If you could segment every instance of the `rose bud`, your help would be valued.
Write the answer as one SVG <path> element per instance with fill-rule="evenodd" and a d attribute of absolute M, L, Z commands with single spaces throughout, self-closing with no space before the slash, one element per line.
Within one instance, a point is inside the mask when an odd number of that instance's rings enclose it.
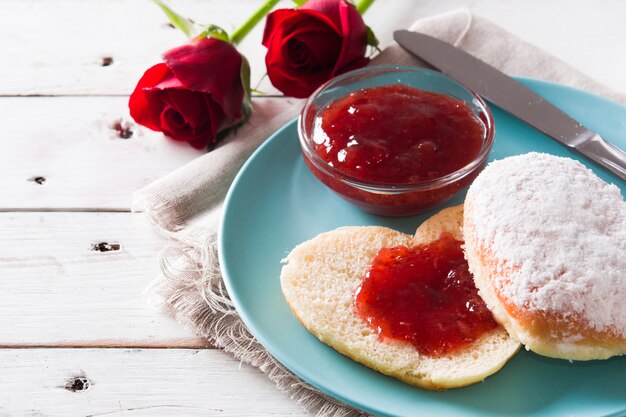
<path fill-rule="evenodd" d="M 367 45 L 367 29 L 362 17 L 353 5 L 344 0 L 310 0 L 298 9 L 278 9 L 267 16 L 263 39 L 263 45 L 267 47 L 266 61 L 267 73 L 273 85 L 286 95 L 300 98 L 309 96 L 315 89 L 328 80 L 337 75 L 366 65 L 369 61 L 365 56 Z"/>
<path fill-rule="evenodd" d="M 240 122 L 244 116 L 244 88 L 241 77 L 242 57 L 232 44 L 208 37 L 170 50 L 163 55 L 164 62 L 155 65 L 147 70 L 139 81 L 129 100 L 130 113 L 136 122 L 155 131 L 160 131 L 175 140 L 188 142 L 197 149 L 211 147 L 216 143 L 217 133 Z"/>

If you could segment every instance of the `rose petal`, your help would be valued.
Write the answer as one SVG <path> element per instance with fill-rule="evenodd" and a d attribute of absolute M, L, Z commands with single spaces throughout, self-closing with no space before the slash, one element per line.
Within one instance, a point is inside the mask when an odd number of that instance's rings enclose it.
<path fill-rule="evenodd" d="M 344 3 L 344 0 L 309 0 L 298 10 L 307 11 L 314 11 L 319 13 L 325 16 L 332 21 L 336 28 L 341 28 L 341 23 L 342 21 L 339 8 L 339 3 Z"/>
<path fill-rule="evenodd" d="M 212 139 L 206 135 L 188 141 L 189 144 L 196 149 L 205 149 L 214 143 Z"/>
<path fill-rule="evenodd" d="M 182 114 L 171 106 L 167 105 L 164 108 L 160 116 L 160 123 L 164 134 L 177 141 L 188 141 L 192 136 L 192 129 L 186 122 Z"/>
<path fill-rule="evenodd" d="M 369 61 L 365 56 L 367 39 L 365 24 L 355 7 L 343 0 L 310 0 L 298 9 L 280 9 L 268 15 L 262 43 L 269 49 L 266 55 L 266 65 L 269 77 L 273 85 L 287 95 L 298 97 L 306 97 L 320 85 L 335 75 L 364 65 Z"/>
<path fill-rule="evenodd" d="M 214 101 L 223 111 L 229 120 L 234 122 L 242 118 L 242 107 L 244 92 L 241 80 L 241 68 L 242 60 L 240 55 L 233 45 L 213 38 L 206 38 L 169 50 L 163 55 L 166 63 L 177 79 L 189 90 L 210 94 Z"/>
<path fill-rule="evenodd" d="M 341 24 L 339 17 L 334 20 L 323 13 L 315 10 L 301 8 L 296 10 L 292 9 L 279 9 L 274 11 L 267 15 L 262 42 L 263 46 L 269 47 L 272 38 L 278 38 L 282 39 L 300 28 L 308 29 L 304 26 L 309 19 L 316 19 L 316 21 L 321 22 L 320 26 L 335 31 L 338 35 L 342 35 Z"/>
<path fill-rule="evenodd" d="M 287 96 L 299 98 L 307 97 L 321 85 L 331 77 L 332 67 L 318 71 L 306 72 L 301 72 L 289 71 L 281 65 L 277 65 L 273 66 L 268 64 L 267 67 L 268 74 L 273 85 Z"/>
<path fill-rule="evenodd" d="M 299 10 L 289 9 L 278 9 L 266 15 L 266 21 L 262 41 L 262 45 L 269 48 L 269 43 L 274 35 L 276 30 L 279 29 L 282 31 L 289 30 L 297 23 L 297 17 L 299 14 Z M 296 21 L 291 19 L 296 16 Z"/>
<path fill-rule="evenodd" d="M 209 133 L 202 139 L 204 142 L 204 148 L 208 145 L 214 145 L 216 141 L 217 137 L 217 133 L 223 124 L 225 116 L 223 112 L 219 106 L 208 96 L 204 96 L 205 104 L 209 118 L 208 125 L 204 129 Z"/>
<path fill-rule="evenodd" d="M 208 122 L 209 118 L 205 104 L 204 96 L 207 94 L 194 92 L 186 90 L 174 89 L 169 89 L 164 92 L 163 101 L 172 107 L 183 116 L 186 123 L 193 129 L 197 129 Z"/>
<path fill-rule="evenodd" d="M 367 47 L 367 33 L 366 26 L 361 16 L 354 6 L 342 0 L 339 0 L 339 11 L 341 18 L 341 28 L 344 39 L 341 52 L 338 59 L 333 72 L 333 76 L 345 72 L 347 67 L 355 68 L 355 64 L 360 63 L 364 65 L 370 60 L 364 58 Z"/>
<path fill-rule="evenodd" d="M 278 10 L 272 13 L 279 17 L 275 22 L 280 22 L 280 26 L 274 26 L 271 14 L 266 27 L 266 36 L 264 40 L 269 49 L 266 58 L 266 66 L 271 83 L 286 95 L 296 97 L 306 97 L 322 83 L 329 79 L 334 64 L 330 63 L 327 68 L 320 68 L 319 63 L 315 64 L 313 69 L 301 63 L 294 63 L 289 57 L 288 44 L 289 37 L 305 33 L 312 26 L 317 30 L 339 34 L 333 23 L 328 18 L 313 10 L 302 11 L 286 10 Z M 313 54 L 309 49 L 310 57 L 323 62 L 325 57 L 317 58 L 317 51 Z M 329 47 L 326 43 L 319 43 L 319 50 L 323 51 Z M 275 30 L 270 37 L 268 28 Z M 335 42 L 340 43 L 339 37 Z"/>
<path fill-rule="evenodd" d="M 307 21 L 308 27 L 295 30 L 288 36 L 284 39 L 282 51 L 284 58 L 289 65 L 295 68 L 300 68 L 305 67 L 310 70 L 318 70 L 323 68 L 334 67 L 340 53 L 342 40 L 340 36 L 326 26 L 321 26 L 322 23 L 313 19 Z M 306 54 L 306 59 L 299 62 L 293 55 L 292 46 L 296 41 Z"/>
<path fill-rule="evenodd" d="M 190 128 L 190 127 L 187 123 L 183 115 L 172 107 L 167 105 L 164 110 L 164 114 L 167 113 L 168 124 L 168 130 L 177 131 Z"/>
<path fill-rule="evenodd" d="M 145 93 L 173 74 L 164 63 L 159 63 L 146 70 L 129 98 L 129 106 L 130 114 L 136 122 L 152 130 L 160 131 L 160 116 L 164 105 L 158 100 L 151 100 Z"/>
<path fill-rule="evenodd" d="M 343 38 L 342 49 L 333 72 L 333 76 L 347 71 L 343 68 L 349 66 L 354 69 L 364 65 L 356 65 L 365 62 L 369 62 L 369 59 L 363 60 L 367 47 L 367 35 L 366 26 L 361 15 L 356 9 L 354 5 L 344 0 L 308 0 L 300 10 L 309 10 L 318 12 L 328 17 L 339 30 Z"/>
<path fill-rule="evenodd" d="M 194 147 L 199 149 L 204 148 L 215 143 L 217 132 L 224 122 L 224 114 L 220 107 L 206 94 L 177 90 L 168 90 L 163 100 L 168 103 L 161 117 L 161 121 L 164 133 L 176 140 L 189 142 Z"/>

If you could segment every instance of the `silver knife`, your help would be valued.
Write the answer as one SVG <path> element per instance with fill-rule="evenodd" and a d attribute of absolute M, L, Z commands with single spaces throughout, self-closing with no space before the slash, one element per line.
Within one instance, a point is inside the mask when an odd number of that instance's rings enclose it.
<path fill-rule="evenodd" d="M 588 129 L 522 84 L 482 61 L 463 51 L 445 42 L 424 34 L 403 30 L 394 32 L 394 39 L 407 51 L 423 60 L 443 73 L 469 87 L 494 104 L 568 147 L 576 150 L 626 181 L 626 153 L 603 139 L 599 134 Z"/>

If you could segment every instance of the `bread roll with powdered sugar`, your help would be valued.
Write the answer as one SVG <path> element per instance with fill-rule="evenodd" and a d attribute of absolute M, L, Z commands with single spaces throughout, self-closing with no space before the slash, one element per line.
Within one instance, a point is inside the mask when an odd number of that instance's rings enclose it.
<path fill-rule="evenodd" d="M 469 189 L 465 203 L 464 226 L 465 253 L 479 293 L 499 323 L 530 350 L 545 356 L 575 360 L 602 359 L 626 353 L 626 205 L 617 186 L 607 184 L 577 161 L 545 154 L 532 153 L 492 162 L 478 177 Z"/>

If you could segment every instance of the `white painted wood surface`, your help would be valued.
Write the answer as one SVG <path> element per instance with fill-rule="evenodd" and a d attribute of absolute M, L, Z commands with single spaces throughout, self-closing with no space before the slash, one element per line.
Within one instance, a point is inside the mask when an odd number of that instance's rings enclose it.
<path fill-rule="evenodd" d="M 302 417 L 306 415 L 295 402 L 276 390 L 275 386 L 258 370 L 243 366 L 222 351 L 215 350 L 167 349 L 1 349 L 0 354 L 0 415 L 20 417 L 75 417 L 79 416 L 136 417 L 205 417 L 212 416 L 235 417 Z"/>
<path fill-rule="evenodd" d="M 0 346 L 77 346 L 202 347 L 207 345 L 173 320 L 159 312 L 149 301 L 149 293 L 145 290 L 158 274 L 157 255 L 167 241 L 155 232 L 146 217 L 139 213 L 28 212 L 24 213 L 0 213 L 0 319 Z M 93 250 L 93 244 L 105 243 L 121 245 L 119 250 L 104 252 Z"/>
<path fill-rule="evenodd" d="M 0 49 L 3 63 L 1 71 L 0 95 L 67 94 L 92 95 L 125 95 L 130 93 L 143 71 L 158 61 L 162 52 L 185 41 L 182 34 L 166 25 L 167 21 L 161 12 L 148 0 L 109 0 L 105 1 L 83 0 L 1 0 L 0 14 L 6 18 L 0 28 Z M 544 48 L 610 85 L 626 91 L 626 79 L 620 71 L 624 63 L 624 30 L 626 14 L 626 4 L 620 0 L 602 0 L 591 2 L 587 0 L 418 0 L 378 0 L 366 14 L 366 21 L 372 27 L 384 46 L 391 42 L 393 29 L 409 27 L 416 19 L 460 7 L 466 7 L 491 19 L 524 38 Z M 261 0 L 168 0 L 168 4 L 182 14 L 203 23 L 216 23 L 231 32 L 260 4 Z M 265 48 L 259 44 L 263 25 L 259 25 L 241 44 L 240 49 L 251 61 L 253 86 L 257 84 L 265 72 L 263 61 Z M 113 57 L 112 65 L 101 67 L 102 57 Z M 270 93 L 275 91 L 266 81 L 260 87 Z M 291 1 L 283 0 L 280 6 L 289 8 Z"/>
<path fill-rule="evenodd" d="M 0 417 L 109 415 L 114 416 L 304 416 L 298 406 L 279 392 L 259 371 L 240 365 L 224 353 L 211 349 L 193 350 L 205 344 L 153 307 L 144 291 L 157 272 L 156 255 L 165 242 L 140 214 L 128 213 L 132 191 L 198 156 L 199 152 L 135 125 L 131 139 L 120 139 L 110 127 L 116 120 L 128 121 L 127 96 L 144 70 L 156 62 L 163 51 L 184 41 L 183 35 L 167 27 L 163 14 L 148 0 L 2 0 L 0 34 L 0 212 L 0 303 Z M 384 45 L 390 42 L 392 29 L 407 27 L 418 18 L 466 6 L 583 70 L 605 84 L 626 91 L 626 2 L 618 0 L 418 0 L 377 0 L 365 17 Z M 219 24 L 231 31 L 261 0 L 168 0 L 176 10 L 199 21 Z M 260 44 L 260 26 L 240 46 L 252 64 L 253 84 L 262 79 L 264 49 Z M 290 104 L 282 98 L 257 99 L 260 107 L 252 123 L 259 123 Z M 64 388 L 71 376 L 83 375 L 94 384 L 85 392 L 70 392 Z M 102 253 L 89 250 L 92 244 L 101 242 L 119 243 L 122 250 Z M 103 56 L 114 58 L 110 66 L 101 66 Z M 274 92 L 265 79 L 260 88 Z M 42 185 L 33 180 L 37 177 L 46 178 Z M 15 97 L 37 95 L 53 97 Z"/>
<path fill-rule="evenodd" d="M 183 143 L 164 138 L 162 134 L 135 124 L 129 116 L 127 97 L 84 97 L 0 97 L 0 112 L 2 119 L 0 162 L 0 211 L 23 210 L 100 210 L 129 211 L 132 191 L 142 187 L 204 153 Z M 255 111 L 248 124 L 241 128 L 241 133 L 265 120 L 291 104 L 291 99 L 255 97 Z M 119 123 L 133 135 L 126 139 L 120 137 L 114 126 Z M 38 177 L 46 179 L 41 183 L 33 180 Z"/>

